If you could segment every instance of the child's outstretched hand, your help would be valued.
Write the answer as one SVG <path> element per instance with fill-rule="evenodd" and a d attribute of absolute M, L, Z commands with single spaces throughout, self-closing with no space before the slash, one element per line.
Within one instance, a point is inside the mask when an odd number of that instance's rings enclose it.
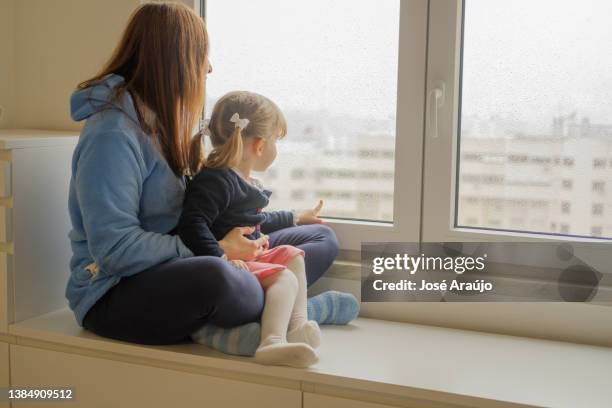
<path fill-rule="evenodd" d="M 319 202 L 313 209 L 304 211 L 298 214 L 298 218 L 296 222 L 297 225 L 316 224 L 325 223 L 322 219 L 318 217 L 318 215 L 323 205 L 323 200 L 319 200 Z"/>

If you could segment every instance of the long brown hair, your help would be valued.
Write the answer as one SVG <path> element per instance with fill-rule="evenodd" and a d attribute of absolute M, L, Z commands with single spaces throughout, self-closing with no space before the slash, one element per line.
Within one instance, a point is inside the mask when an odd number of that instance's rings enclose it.
<path fill-rule="evenodd" d="M 243 147 L 243 138 L 259 137 L 263 138 L 284 137 L 287 133 L 287 127 L 286 120 L 282 112 L 274 102 L 265 96 L 253 92 L 241 91 L 233 91 L 224 95 L 216 102 L 206 131 L 212 141 L 213 151 L 205 158 L 203 143 L 204 131 L 199 132 L 192 140 L 191 155 L 191 171 L 194 175 L 204 167 L 215 168 L 226 168 L 236 166 L 242 157 Z M 230 120 L 236 112 L 240 118 L 249 120 L 248 124 L 243 130 Z"/>
<path fill-rule="evenodd" d="M 141 4 L 133 13 L 118 45 L 111 58 L 96 76 L 79 84 L 78 89 L 90 87 L 112 73 L 122 76 L 125 80 L 123 86 L 117 88 L 114 97 L 118 99 L 125 90 L 138 97 L 134 100 L 142 129 L 154 137 L 170 167 L 178 177 L 189 172 L 189 148 L 193 130 L 203 109 L 208 51 L 208 37 L 204 21 L 192 10 L 183 4 L 167 2 Z M 142 118 L 145 107 L 154 114 L 155 120 L 153 124 L 148 123 Z"/>

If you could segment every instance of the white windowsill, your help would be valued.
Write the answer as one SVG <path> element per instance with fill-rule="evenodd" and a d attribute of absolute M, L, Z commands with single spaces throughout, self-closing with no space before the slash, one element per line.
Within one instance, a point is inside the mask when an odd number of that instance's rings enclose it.
<path fill-rule="evenodd" d="M 68 308 L 10 325 L 7 342 L 119 360 L 166 367 L 186 371 L 195 367 L 205 370 L 206 375 L 227 377 L 333 395 L 348 395 L 380 402 L 398 401 L 429 401 L 445 404 L 464 404 L 470 406 L 510 406 L 520 404 L 553 407 L 610 406 L 612 398 L 607 390 L 609 369 L 612 365 L 612 349 L 608 348 L 467 331 L 359 318 L 347 326 L 322 326 L 323 340 L 320 350 L 320 362 L 309 369 L 302 370 L 285 367 L 261 366 L 246 358 L 225 355 L 198 344 L 185 344 L 166 346 L 146 346 L 106 339 L 78 327 Z"/>
<path fill-rule="evenodd" d="M 596 304 L 592 302 L 512 302 L 499 300 L 494 302 L 389 302 L 361 303 L 360 316 L 374 319 L 464 330 L 472 330 L 489 333 L 607 347 L 612 347 L 612 323 L 611 304 L 607 303 Z M 349 261 L 336 261 L 328 271 L 308 289 L 309 297 L 328 290 L 335 290 L 352 293 L 360 300 L 361 290 L 361 267 L 359 262 Z M 610 289 L 600 287 L 600 291 Z M 530 282 L 523 282 L 524 286 Z"/>

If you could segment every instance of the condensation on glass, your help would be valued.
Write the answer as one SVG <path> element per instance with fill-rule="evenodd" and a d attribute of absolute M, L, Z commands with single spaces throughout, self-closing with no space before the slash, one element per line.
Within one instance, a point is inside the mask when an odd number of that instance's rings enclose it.
<path fill-rule="evenodd" d="M 457 207 L 456 226 L 608 238 L 612 237 L 612 71 L 612 23 L 612 2 L 605 0 L 576 1 L 572 0 L 466 0 L 464 15 L 462 90 Z"/>
<path fill-rule="evenodd" d="M 383 221 L 393 221 L 394 174 L 399 34 L 399 0 L 386 0 L 374 3 L 368 0 L 320 0 L 298 1 L 266 0 L 207 0 L 206 5 L 206 18 L 211 41 L 211 60 L 214 70 L 207 82 L 207 112 L 208 116 L 216 99 L 230 90 L 250 90 L 269 96 L 281 107 L 288 121 L 288 136 L 278 143 L 278 156 L 272 167 L 265 174 L 256 174 L 273 193 L 270 208 L 297 209 L 312 208 L 320 198 L 325 201 L 322 216 Z"/>

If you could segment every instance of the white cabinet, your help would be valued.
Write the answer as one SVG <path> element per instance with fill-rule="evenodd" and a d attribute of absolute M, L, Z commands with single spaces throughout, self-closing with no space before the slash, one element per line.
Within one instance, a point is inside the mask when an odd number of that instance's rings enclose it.
<path fill-rule="evenodd" d="M 0 131 L 0 333 L 6 332 L 9 324 L 65 307 L 67 302 L 64 296 L 65 287 L 69 276 L 70 244 L 67 236 L 70 226 L 67 203 L 72 154 L 78 139 L 78 133 L 34 130 L 4 130 Z"/>
<path fill-rule="evenodd" d="M 0 342 L 0 388 L 8 386 L 9 382 L 9 352 L 8 343 Z"/>
<path fill-rule="evenodd" d="M 10 176 L 10 151 L 6 150 L 0 150 L 0 333 L 5 333 L 8 331 L 9 313 L 9 304 L 12 304 L 12 291 L 9 291 L 10 284 L 9 280 L 8 263 L 12 250 L 12 221 L 11 217 L 12 213 L 12 198 L 10 188 L 11 183 Z"/>
<path fill-rule="evenodd" d="M 233 408 L 257 407 L 276 408 L 301 408 L 301 390 L 250 383 L 198 374 L 98 358 L 15 345 L 10 345 L 12 387 L 17 388 L 21 387 L 36 388 L 68 387 L 74 389 L 74 400 L 64 405 L 76 408 L 140 407 L 155 408 L 179 407 L 188 408 L 216 407 Z M 31 402 L 13 403 L 13 407 L 49 407 L 48 401 L 35 404 Z"/>
<path fill-rule="evenodd" d="M 7 343 L 0 342 L 0 388 L 9 387 L 9 347 Z M 0 401 L 0 408 L 9 408 L 9 403 Z"/>
<path fill-rule="evenodd" d="M 8 279 L 7 260 L 8 254 L 4 252 L 0 252 L 0 333 L 8 333 L 8 322 L 9 296 L 10 298 L 8 289 L 9 285 Z M 0 222 L 0 230 L 1 228 L 3 224 Z"/>

